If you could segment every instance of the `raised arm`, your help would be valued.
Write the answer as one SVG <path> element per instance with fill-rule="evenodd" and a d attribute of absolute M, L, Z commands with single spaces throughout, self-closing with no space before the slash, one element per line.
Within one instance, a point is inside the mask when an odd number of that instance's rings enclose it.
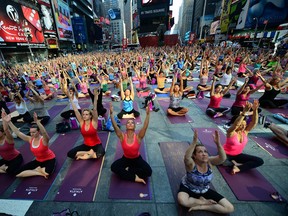
<path fill-rule="evenodd" d="M 50 138 L 46 130 L 43 125 L 42 125 L 40 120 L 38 118 L 36 113 L 34 112 L 33 118 L 34 116 L 34 121 L 37 125 L 43 137 L 43 145 L 48 146 Z"/>
<path fill-rule="evenodd" d="M 170 89 L 170 97 L 173 93 L 174 87 L 177 77 L 177 73 L 175 74 L 174 75 Z"/>
<path fill-rule="evenodd" d="M 214 141 L 217 147 L 218 151 L 218 155 L 216 156 L 210 156 L 209 159 L 212 165 L 219 165 L 223 163 L 226 159 L 227 157 L 225 152 L 221 144 L 220 140 L 219 131 L 217 130 L 215 130 L 215 134 L 213 135 Z"/>
<path fill-rule="evenodd" d="M 133 83 L 132 81 L 132 78 L 131 77 L 129 78 L 131 90 L 131 98 L 133 101 L 135 96 Z"/>
<path fill-rule="evenodd" d="M 70 102 L 73 109 L 75 113 L 75 115 L 80 124 L 80 126 L 82 126 L 84 122 L 84 121 L 81 114 L 80 113 L 77 108 L 73 101 L 73 98 L 71 98 L 75 95 L 71 95 L 68 91 L 67 96 L 69 98 L 69 102 Z"/>
<path fill-rule="evenodd" d="M 216 78 L 214 75 L 213 78 L 210 91 L 210 96 L 214 96 L 215 92 L 215 86 Z M 223 92 L 223 94 L 224 94 L 224 93 Z"/>
<path fill-rule="evenodd" d="M 246 77 L 245 80 L 244 84 L 243 84 L 239 90 L 237 91 L 237 95 L 240 95 L 246 86 L 248 82 L 249 78 Z"/>
<path fill-rule="evenodd" d="M 8 123 L 7 122 L 3 120 L 3 127 L 4 132 L 6 136 L 6 139 L 9 144 L 13 144 L 14 143 L 14 139 L 9 129 Z M 2 107 L 2 113 L 1 115 L 2 119 L 4 119 L 7 114 L 6 113 L 4 109 Z"/>
<path fill-rule="evenodd" d="M 224 95 L 229 92 L 229 91 L 231 87 L 237 80 L 235 77 L 233 77 L 230 82 L 228 86 L 223 92 L 222 94 Z"/>
<path fill-rule="evenodd" d="M 4 118 L 2 116 L 3 121 L 7 121 L 6 122 L 14 133 L 21 139 L 25 141 L 26 142 L 30 142 L 31 137 L 24 134 L 25 133 L 20 132 L 18 128 L 11 122 L 11 117 L 10 115 L 6 115 L 6 112 Z"/>
<path fill-rule="evenodd" d="M 121 100 L 124 100 L 125 98 L 125 96 L 123 88 L 123 82 L 121 76 L 120 79 L 120 90 Z"/>
<path fill-rule="evenodd" d="M 110 104 L 110 116 L 112 123 L 112 125 L 117 136 L 120 140 L 122 142 L 124 138 L 124 136 L 122 132 L 118 126 L 114 118 L 113 110 L 113 106 L 111 101 Z"/>
<path fill-rule="evenodd" d="M 253 102 L 253 106 L 252 107 L 253 111 L 252 120 L 247 126 L 245 130 L 247 133 L 251 131 L 258 123 L 258 113 L 259 101 L 255 99 Z"/>
<path fill-rule="evenodd" d="M 189 146 L 185 153 L 184 159 L 184 163 L 185 165 L 186 171 L 192 171 L 195 165 L 195 163 L 192 157 L 192 155 L 195 149 L 197 143 L 198 137 L 198 132 L 195 128 L 194 133 L 194 134 L 192 142 Z"/>
<path fill-rule="evenodd" d="M 94 122 L 95 122 L 95 125 L 93 125 L 95 129 L 96 128 L 97 130 L 98 124 L 98 115 L 97 108 L 98 96 L 99 92 L 98 94 L 98 90 L 96 87 L 94 90 L 94 100 L 92 113 Z"/>
<path fill-rule="evenodd" d="M 233 124 L 227 131 L 227 137 L 231 137 L 235 131 L 240 125 L 244 118 L 246 114 L 247 113 L 248 113 L 252 106 L 252 104 L 247 101 L 245 106 L 242 112 L 238 117 Z"/>
<path fill-rule="evenodd" d="M 139 132 L 138 135 L 138 139 L 141 141 L 144 137 L 147 130 L 149 124 L 150 114 L 150 110 L 149 106 L 146 106 L 146 116 L 143 126 Z"/>

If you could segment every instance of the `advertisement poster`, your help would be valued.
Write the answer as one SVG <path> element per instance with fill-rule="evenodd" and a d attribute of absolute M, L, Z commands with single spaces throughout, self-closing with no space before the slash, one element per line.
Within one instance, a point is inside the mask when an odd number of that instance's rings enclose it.
<path fill-rule="evenodd" d="M 230 11 L 229 20 L 230 18 L 230 27 L 232 28 L 239 29 L 243 29 L 245 26 L 245 24 L 249 7 L 250 1 L 251 0 L 238 0 L 240 1 L 235 1 L 231 4 Z"/>
<path fill-rule="evenodd" d="M 59 40 L 74 41 L 72 26 L 71 20 L 70 17 L 70 13 L 68 4 L 67 0 L 52 0 L 52 5 L 54 13 L 55 18 L 56 26 L 57 31 Z"/>
<path fill-rule="evenodd" d="M 0 45 L 8 45 L 7 43 L 15 43 L 19 46 L 26 45 L 28 39 L 30 44 L 42 44 L 45 48 L 44 42 L 44 38 L 42 28 L 40 22 L 40 18 L 38 12 L 35 10 L 30 8 L 8 0 L 2 0 L 0 10 Z"/>
<path fill-rule="evenodd" d="M 86 32 L 85 21 L 83 17 L 73 17 L 72 19 L 73 29 L 75 41 L 76 44 L 83 44 L 87 43 L 87 36 Z"/>
<path fill-rule="evenodd" d="M 220 21 L 220 25 L 221 33 L 226 33 L 228 31 L 229 23 L 229 16 L 230 10 L 231 0 L 223 0 L 222 5 L 222 11 Z"/>
<path fill-rule="evenodd" d="M 288 22 L 288 0 L 282 0 L 264 1 L 260 1 L 250 0 L 250 4 L 246 21 L 245 28 L 253 28 L 255 25 L 255 19 L 252 18 L 257 18 L 259 28 L 264 27 L 266 22 L 268 27 L 277 26 L 281 24 L 286 23 Z"/>
<path fill-rule="evenodd" d="M 173 0 L 171 3 L 171 0 L 141 0 L 142 7 L 143 6 L 150 6 L 160 4 L 164 4 L 169 2 L 169 5 L 172 5 L 173 4 Z"/>
<path fill-rule="evenodd" d="M 39 13 L 41 21 L 42 29 L 43 27 L 44 36 L 56 35 L 56 29 L 54 21 L 53 16 L 51 5 L 49 1 L 50 0 L 38 0 L 39 7 L 40 9 Z"/>
<path fill-rule="evenodd" d="M 220 21 L 218 20 L 211 23 L 210 31 L 210 35 L 215 35 L 217 32 L 218 34 L 217 29 L 218 29 L 220 25 Z"/>

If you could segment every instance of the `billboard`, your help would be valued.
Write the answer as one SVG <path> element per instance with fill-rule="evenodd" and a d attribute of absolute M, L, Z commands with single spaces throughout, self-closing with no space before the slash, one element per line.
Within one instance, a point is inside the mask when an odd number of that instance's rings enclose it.
<path fill-rule="evenodd" d="M 56 34 L 56 29 L 53 17 L 52 9 L 49 0 L 38 0 L 38 2 L 40 9 L 39 13 L 44 34 L 45 37 L 49 37 L 57 35 Z"/>
<path fill-rule="evenodd" d="M 73 30 L 75 40 L 75 44 L 76 43 L 80 44 L 87 43 L 87 37 L 86 30 L 85 21 L 83 17 L 74 17 L 70 20 L 72 20 Z"/>
<path fill-rule="evenodd" d="M 218 33 L 217 30 L 219 28 L 220 24 L 220 20 L 218 20 L 211 23 L 210 31 L 210 35 L 214 35 Z"/>
<path fill-rule="evenodd" d="M 144 7 L 148 6 L 152 6 L 160 4 L 167 4 L 169 1 L 169 5 L 172 5 L 173 4 L 173 0 L 171 3 L 171 0 L 141 0 L 141 5 Z"/>
<path fill-rule="evenodd" d="M 2 0 L 0 10 L 0 41 L 1 45 L 9 45 L 6 43 L 15 43 L 20 46 L 27 44 L 27 38 L 31 44 L 43 44 L 43 47 L 45 47 L 44 42 L 44 38 L 42 28 L 40 23 L 40 19 L 38 11 L 25 6 L 19 4 L 9 0 Z"/>
<path fill-rule="evenodd" d="M 229 27 L 237 29 L 243 29 L 245 26 L 246 19 L 249 7 L 250 1 L 251 0 L 239 0 L 237 1 L 233 1 L 230 8 L 230 13 L 229 17 L 230 21 L 230 25 Z"/>
<path fill-rule="evenodd" d="M 161 4 L 162 5 L 158 5 L 151 7 L 146 7 L 148 8 L 143 7 L 141 8 L 140 15 L 141 19 L 149 17 L 154 17 L 165 16 L 167 15 L 169 11 L 168 12 L 169 8 L 169 5 L 165 5 Z"/>
<path fill-rule="evenodd" d="M 111 20 L 117 20 L 121 19 L 121 12 L 119 8 L 115 8 L 117 9 L 110 9 L 108 10 L 108 14 Z"/>
<path fill-rule="evenodd" d="M 256 22 L 252 19 L 254 18 L 258 18 L 255 20 L 258 20 L 258 24 L 260 27 L 265 25 L 266 21 L 268 22 L 267 26 L 269 27 L 274 26 L 274 27 L 284 23 L 287 23 L 288 17 L 288 0 L 284 0 L 262 1 L 254 1 L 250 0 L 250 5 L 248 9 L 247 20 L 246 18 L 245 28 L 251 28 L 255 27 Z"/>
<path fill-rule="evenodd" d="M 72 41 L 74 41 L 73 31 L 72 29 L 72 25 L 70 17 L 70 12 L 67 0 L 52 0 L 52 6 L 54 13 L 55 18 L 56 26 L 57 31 L 59 40 Z"/>
<path fill-rule="evenodd" d="M 221 15 L 220 22 L 221 33 L 226 33 L 228 31 L 229 23 L 229 18 L 230 10 L 231 0 L 223 0 L 222 5 L 222 11 Z"/>

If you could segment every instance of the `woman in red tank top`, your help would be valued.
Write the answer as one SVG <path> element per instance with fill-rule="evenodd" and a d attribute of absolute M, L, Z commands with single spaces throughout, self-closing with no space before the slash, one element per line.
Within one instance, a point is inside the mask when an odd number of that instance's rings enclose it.
<path fill-rule="evenodd" d="M 36 159 L 22 166 L 18 171 L 16 177 L 25 177 L 38 176 L 42 176 L 47 179 L 50 175 L 54 172 L 56 164 L 56 159 L 55 155 L 53 151 L 49 149 L 49 142 L 50 138 L 47 132 L 44 127 L 38 119 L 36 113 L 34 113 L 34 121 L 37 124 L 33 124 L 30 129 L 30 136 L 26 135 L 18 130 L 18 129 L 11 121 L 11 116 L 4 113 L 2 119 L 7 122 L 14 133 L 20 138 L 26 142 L 30 143 L 30 149 L 35 158 Z"/>
<path fill-rule="evenodd" d="M 151 176 L 152 170 L 149 164 L 145 161 L 142 158 L 139 151 L 141 142 L 144 137 L 149 124 L 150 110 L 148 105 L 146 108 L 146 117 L 142 128 L 139 133 L 135 133 L 135 128 L 136 128 L 134 120 L 131 119 L 127 120 L 126 127 L 126 133 L 122 132 L 115 121 L 113 114 L 113 107 L 110 103 L 110 114 L 112 122 L 115 132 L 119 139 L 121 143 L 124 155 L 119 159 L 113 162 L 111 166 L 111 170 L 122 179 L 130 181 L 135 182 L 146 184 L 145 179 Z"/>
<path fill-rule="evenodd" d="M 45 100 L 52 99 L 54 97 L 54 93 L 58 90 L 53 86 L 54 85 L 48 84 L 43 80 L 42 79 L 43 89 L 45 93 L 46 94 L 42 94 L 41 97 Z M 53 92 L 50 90 L 53 89 Z"/>
<path fill-rule="evenodd" d="M 232 78 L 227 88 L 224 89 L 224 92 L 223 90 L 223 86 L 220 84 L 216 84 L 215 86 L 216 78 L 214 75 L 213 80 L 210 92 L 210 102 L 206 110 L 206 114 L 211 117 L 215 118 L 220 117 L 224 115 L 231 110 L 230 109 L 229 107 L 220 107 L 220 104 L 222 100 L 224 95 L 229 92 L 230 87 L 231 87 L 236 80 L 235 78 Z"/>
<path fill-rule="evenodd" d="M 93 109 L 92 113 L 89 109 L 83 109 L 82 114 L 82 116 L 73 102 L 72 100 L 73 100 L 70 94 L 68 94 L 70 102 L 71 103 L 77 119 L 80 125 L 80 130 L 82 135 L 84 139 L 84 144 L 83 144 L 72 149 L 67 153 L 67 156 L 73 159 L 79 160 L 80 159 L 84 160 L 89 159 L 94 159 L 102 157 L 105 153 L 105 149 L 103 147 L 100 139 L 97 132 L 98 122 L 97 102 L 98 100 L 98 90 L 96 87 L 94 90 L 94 98 Z"/>
<path fill-rule="evenodd" d="M 4 127 L 0 126 L 0 155 L 2 159 L 0 159 L 0 174 L 2 173 L 6 173 L 10 175 L 15 175 L 17 171 L 20 167 L 23 161 L 23 157 L 19 151 L 15 149 L 14 144 L 14 139 L 9 130 L 8 125 L 4 120 L 3 122 L 3 126 Z M 2 118 L 5 117 L 4 110 L 2 113 Z"/>

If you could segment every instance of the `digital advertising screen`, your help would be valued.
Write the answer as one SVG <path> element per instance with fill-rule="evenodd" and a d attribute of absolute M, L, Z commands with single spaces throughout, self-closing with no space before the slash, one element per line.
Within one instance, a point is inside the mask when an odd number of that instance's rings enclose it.
<path fill-rule="evenodd" d="M 74 41 L 73 31 L 72 27 L 72 23 L 70 17 L 69 4 L 68 6 L 67 0 L 66 1 L 62 0 L 52 0 L 52 6 L 54 13 L 55 18 L 56 26 L 57 31 L 59 40 L 72 41 Z"/>
<path fill-rule="evenodd" d="M 42 27 L 43 28 L 44 36 L 48 36 L 48 37 L 52 35 L 56 35 L 56 29 L 54 21 L 53 16 L 51 5 L 49 0 L 38 0 L 39 7 L 40 9 L 39 13 Z"/>
<path fill-rule="evenodd" d="M 45 48 L 43 30 L 41 26 L 40 19 L 38 11 L 14 2 L 9 0 L 2 0 L 0 10 L 0 42 L 1 46 L 6 45 L 9 43 L 15 43 L 20 46 L 27 44 L 27 39 L 32 44 L 42 44 Z"/>
<path fill-rule="evenodd" d="M 171 5 L 172 2 L 173 5 L 173 1 L 171 2 L 171 0 L 141 0 L 141 5 L 145 7 L 146 6 L 153 6 L 158 4 L 162 4 L 169 3 Z"/>

